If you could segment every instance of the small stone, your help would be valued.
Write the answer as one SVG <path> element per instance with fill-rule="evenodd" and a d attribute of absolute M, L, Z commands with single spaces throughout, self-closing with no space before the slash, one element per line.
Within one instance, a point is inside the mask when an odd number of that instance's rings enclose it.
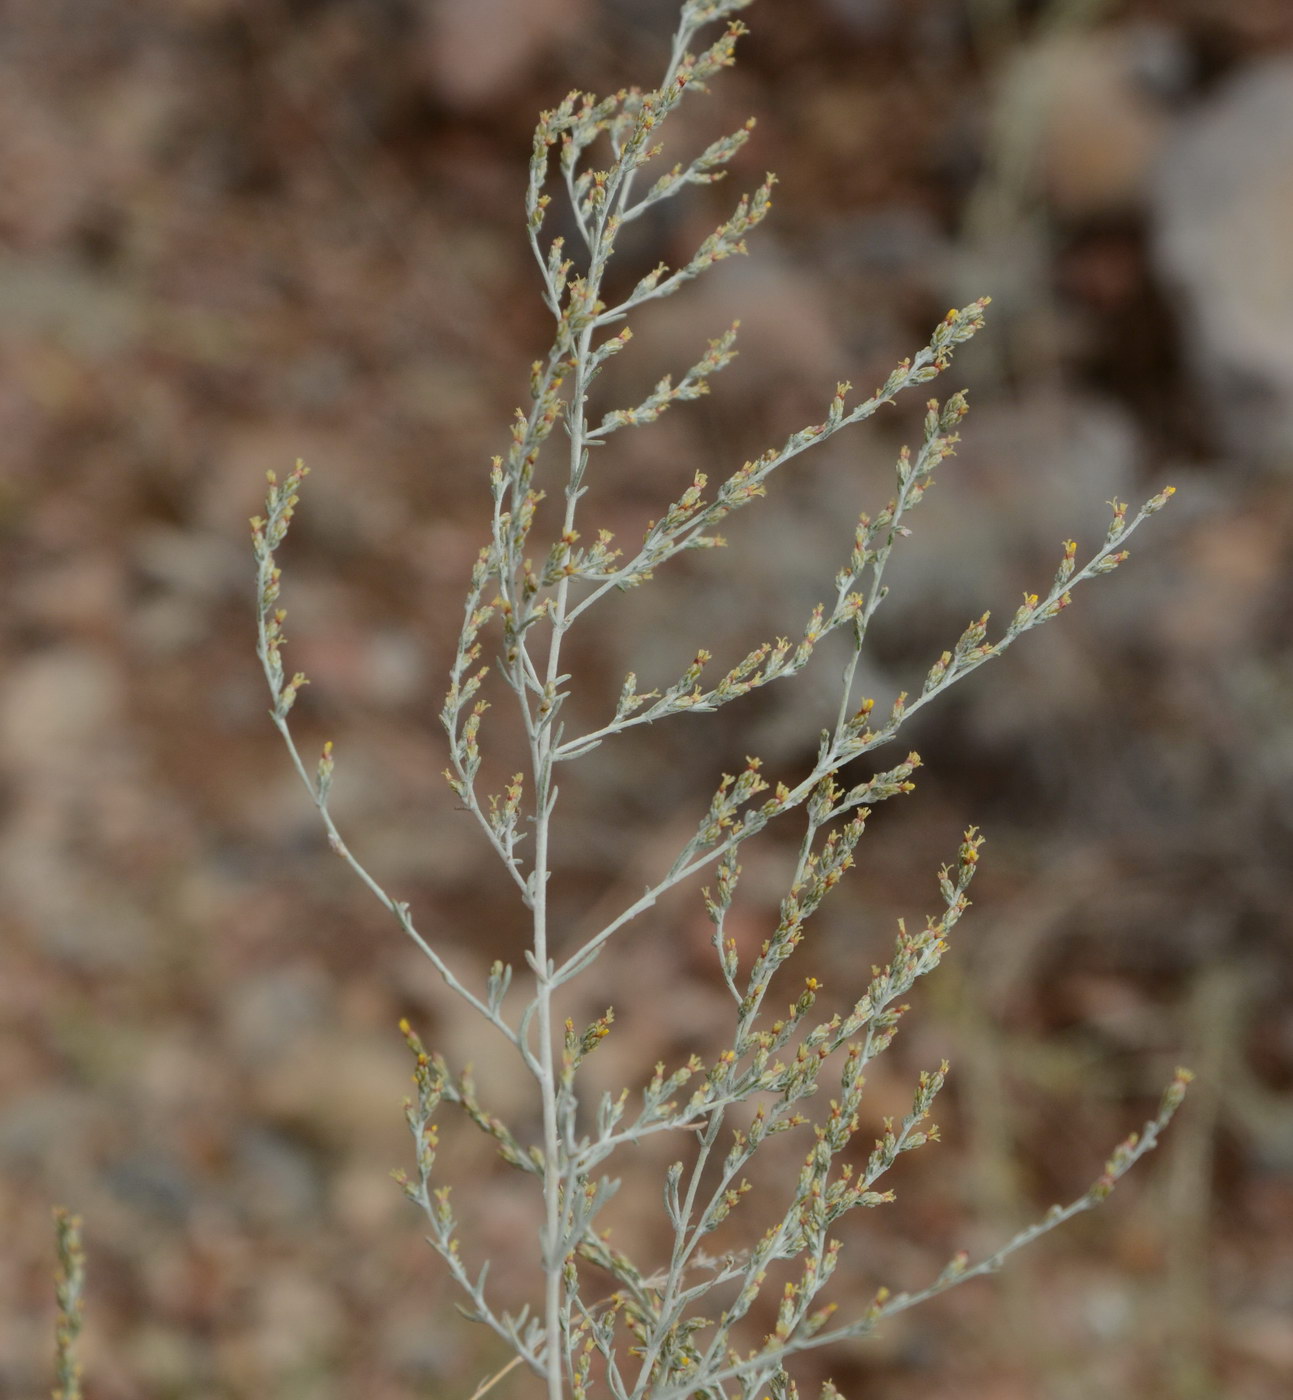
<path fill-rule="evenodd" d="M 1251 458 L 1253 443 L 1271 461 L 1293 455 L 1293 365 L 1287 352 L 1287 326 L 1293 317 L 1293 265 L 1288 256 L 1288 230 L 1293 221 L 1293 60 L 1280 57 L 1241 70 L 1174 133 L 1164 153 L 1152 191 L 1156 256 L 1163 278 L 1180 293 L 1187 351 L 1210 395 L 1215 424 L 1225 444 Z"/>
<path fill-rule="evenodd" d="M 30 656 L 9 673 L 0 707 L 0 754 L 21 769 L 66 768 L 81 761 L 86 747 L 109 730 L 118 719 L 122 698 L 120 675 L 108 660 L 91 647 L 70 644 Z"/>

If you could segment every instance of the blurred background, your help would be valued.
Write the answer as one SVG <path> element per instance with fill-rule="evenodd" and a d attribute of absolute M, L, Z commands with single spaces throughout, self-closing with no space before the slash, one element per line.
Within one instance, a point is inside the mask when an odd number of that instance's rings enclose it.
<path fill-rule="evenodd" d="M 0 649 L 0 1395 L 28 1398 L 49 1388 L 53 1203 L 84 1215 L 91 1272 L 84 1360 L 95 1400 L 465 1396 L 507 1357 L 452 1309 L 456 1298 L 389 1170 L 412 1164 L 400 1106 L 410 1080 L 398 1017 L 478 1074 L 489 1107 L 527 1132 L 534 1113 L 526 1083 L 328 850 L 270 724 L 254 650 L 248 517 L 261 508 L 266 469 L 313 468 L 284 562 L 290 666 L 313 678 L 294 716 L 304 751 L 337 741 L 336 813 L 354 847 L 470 980 L 523 946 L 512 892 L 444 785 L 439 710 L 467 573 L 486 532 L 486 470 L 549 338 L 520 205 L 533 121 L 568 91 L 655 81 L 677 8 L 661 0 L 12 0 L 0 12 L 0 560 L 5 601 Z M 681 109 L 669 161 L 756 115 L 755 136 L 726 182 L 662 206 L 621 245 L 626 285 L 661 258 L 677 265 L 769 168 L 782 182 L 750 252 L 644 316 L 599 386 L 598 409 L 631 405 L 740 316 L 741 356 L 702 404 L 683 406 L 599 453 L 586 521 L 631 541 L 698 467 L 715 479 L 821 415 L 838 378 L 869 392 L 951 306 L 991 294 L 989 325 L 934 390 L 971 389 L 962 449 L 911 523 L 867 662 L 866 688 L 885 705 L 979 614 L 1048 584 L 1066 537 L 1097 547 L 1112 496 L 1137 504 L 1171 482 L 1178 496 L 1134 541 L 1132 563 L 1078 593 L 1072 610 L 920 717 L 902 743 L 926 759 L 915 795 L 883 806 L 786 983 L 814 974 L 845 1004 L 889 951 L 895 919 L 936 909 L 934 873 L 973 822 L 989 836 L 971 915 L 869 1083 L 864 1140 L 908 1104 L 917 1070 L 952 1060 L 939 1143 L 895 1167 L 896 1205 L 849 1224 L 840 1302 L 926 1282 L 958 1248 L 987 1252 L 1051 1204 L 1080 1194 L 1183 1061 L 1200 1077 L 1168 1140 L 1106 1204 L 1011 1265 L 800 1373 L 870 1400 L 1275 1400 L 1293 1387 L 1293 717 L 1293 254 L 1293 8 L 1282 0 L 758 0 L 737 67 Z M 729 550 L 693 556 L 593 616 L 575 660 L 578 721 L 605 716 L 628 668 L 648 687 L 673 680 L 700 645 L 728 665 L 762 637 L 797 632 L 847 554 L 857 510 L 884 504 L 896 448 L 919 430 L 915 401 L 788 467 L 767 502 L 732 523 Z M 838 653 L 709 720 L 640 729 L 564 774 L 558 911 L 571 941 L 636 895 L 683 841 L 718 772 L 757 752 L 771 778 L 801 773 L 834 706 Z M 708 1045 L 725 1003 L 694 891 L 627 936 L 590 974 L 582 1015 L 616 1003 L 616 1031 L 589 1068 L 609 1086 Z M 500 1299 L 524 1297 L 533 1221 L 526 1194 L 471 1127 L 445 1115 L 443 1165 L 460 1190 L 469 1257 L 492 1253 Z M 736 926 L 747 949 L 772 927 L 789 851 L 773 837 L 749 855 Z M 657 1264 L 658 1158 L 628 1172 L 615 1241 Z M 502 695 L 482 741 L 504 776 L 513 757 Z M 492 1394 L 533 1393 L 514 1372 Z"/>

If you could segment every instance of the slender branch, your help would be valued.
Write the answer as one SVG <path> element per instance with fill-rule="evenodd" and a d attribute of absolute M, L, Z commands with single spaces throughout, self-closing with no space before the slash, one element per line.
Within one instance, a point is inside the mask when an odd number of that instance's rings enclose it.
<path fill-rule="evenodd" d="M 77 1356 L 77 1346 L 83 1323 L 83 1297 L 85 1285 L 85 1257 L 81 1239 L 81 1219 L 61 1207 L 54 1209 L 58 1266 L 55 1282 L 57 1317 L 55 1336 L 55 1386 L 52 1400 L 82 1400 L 82 1368 Z"/>
<path fill-rule="evenodd" d="M 908 1310 L 970 1280 L 996 1272 L 1014 1254 L 1070 1220 L 1102 1204 L 1125 1173 L 1156 1146 L 1183 1099 L 1192 1074 L 1179 1069 L 1164 1095 L 1157 1115 L 1116 1149 L 1103 1172 L 1084 1194 L 1065 1206 L 1053 1206 L 1041 1220 L 1017 1234 L 996 1251 L 971 1266 L 966 1255 L 958 1253 L 935 1281 L 920 1291 L 889 1296 L 887 1289 L 880 1290 L 872 1307 L 856 1322 L 789 1341 L 750 1358 L 703 1375 L 703 1384 L 711 1386 L 742 1378 L 770 1363 L 777 1365 L 795 1354 L 867 1335 L 886 1319 Z M 670 1386 L 651 1393 L 651 1400 L 686 1400 L 695 1391 L 685 1386 Z"/>

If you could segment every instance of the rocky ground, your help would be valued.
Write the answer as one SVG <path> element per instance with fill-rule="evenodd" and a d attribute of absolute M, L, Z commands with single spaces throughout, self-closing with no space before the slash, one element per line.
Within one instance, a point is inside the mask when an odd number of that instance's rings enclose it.
<path fill-rule="evenodd" d="M 296 715 L 304 749 L 337 741 L 337 814 L 361 855 L 473 977 L 498 956 L 520 963 L 522 920 L 488 852 L 444 788 L 437 715 L 467 572 L 485 532 L 485 472 L 547 338 L 520 210 L 533 119 L 570 89 L 652 81 L 675 7 L 615 0 L 14 0 L 0 14 L 0 563 L 5 601 L 0 651 L 0 1395 L 35 1396 L 49 1387 L 53 1203 L 83 1213 L 92 1270 L 84 1360 L 95 1400 L 464 1396 L 504 1358 L 466 1322 L 389 1169 L 409 1164 L 400 1017 L 476 1072 L 493 1110 L 526 1132 L 535 1107 L 515 1069 L 329 852 L 270 725 L 254 654 L 247 517 L 260 509 L 265 470 L 313 469 L 285 562 L 291 664 L 312 676 Z M 803 964 L 845 1001 L 884 954 L 896 919 L 934 907 L 934 872 L 972 821 L 989 835 L 971 919 L 868 1085 L 874 1121 L 904 1111 L 917 1070 L 951 1059 L 940 1143 L 901 1161 L 897 1203 L 851 1235 L 840 1300 L 928 1280 L 957 1248 L 985 1252 L 1056 1200 L 1079 1195 L 1183 1060 L 1200 1079 L 1169 1140 L 1106 1205 L 1018 1262 L 804 1375 L 870 1400 L 1276 1400 L 1293 1384 L 1293 976 L 1291 966 L 1293 587 L 1293 12 L 1283 0 L 1011 4 L 964 0 L 758 0 L 739 66 L 683 111 L 671 159 L 756 115 L 755 138 L 726 183 L 667 207 L 624 246 L 625 279 L 688 253 L 767 168 L 782 181 L 750 253 L 644 317 L 604 380 L 607 406 L 627 405 L 740 316 L 741 356 L 705 400 L 613 441 L 589 499 L 590 520 L 631 539 L 698 467 L 715 476 L 819 417 L 838 378 L 869 391 L 951 306 L 991 294 L 990 324 L 943 382 L 971 388 L 964 445 L 915 519 L 868 661 L 867 686 L 884 699 L 914 684 L 971 617 L 1049 582 L 1064 538 L 1099 544 L 1109 501 L 1179 488 L 1118 575 L 1087 588 L 1065 616 L 912 725 L 926 767 L 914 796 L 881 809 Z M 600 716 L 627 670 L 666 684 L 701 646 L 735 659 L 764 636 L 797 630 L 847 551 L 857 510 L 884 501 L 893 453 L 919 426 L 910 406 L 796 466 L 718 553 L 699 555 L 607 609 L 576 655 L 580 718 Z M 773 776 L 801 769 L 829 712 L 836 659 L 711 720 L 676 721 L 599 750 L 563 786 L 561 917 L 577 931 L 636 895 L 693 822 L 711 775 L 757 751 Z M 615 1085 L 704 1046 L 724 1000 L 697 899 L 672 904 L 600 963 L 586 1010 L 618 1009 L 598 1073 Z M 468 1126 L 445 1122 L 443 1161 L 503 1297 L 523 1295 L 532 1222 L 525 1196 Z M 627 1180 L 616 1240 L 650 1254 L 659 1164 L 647 1159 Z M 739 917 L 752 946 L 774 921 L 785 849 L 771 840 Z M 485 726 L 501 773 L 511 772 L 502 702 Z M 492 1394 L 530 1394 L 514 1372 Z"/>

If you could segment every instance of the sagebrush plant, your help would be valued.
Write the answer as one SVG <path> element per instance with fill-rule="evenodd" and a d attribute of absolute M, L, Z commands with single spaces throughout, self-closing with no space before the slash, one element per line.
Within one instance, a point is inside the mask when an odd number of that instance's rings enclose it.
<path fill-rule="evenodd" d="M 85 1285 L 85 1259 L 81 1239 L 81 1219 L 58 1206 L 54 1212 L 58 1269 L 55 1279 L 57 1318 L 55 1328 L 55 1384 L 52 1400 L 82 1400 L 81 1368 L 75 1351 L 83 1323 L 83 1297 Z"/>
<path fill-rule="evenodd" d="M 1155 1119 L 1117 1148 L 1091 1189 L 975 1263 L 959 1253 L 925 1289 L 892 1296 L 882 1289 L 859 1315 L 841 1318 L 824 1295 L 838 1260 L 842 1217 L 893 1200 L 879 1184 L 899 1156 L 937 1135 L 927 1118 L 948 1066 L 919 1075 L 910 1114 L 885 1126 L 869 1157 L 852 1154 L 867 1065 L 891 1043 L 912 984 L 936 967 L 964 910 L 983 839 L 970 827 L 953 862 L 939 870 L 940 911 L 914 933 L 900 923 L 891 962 L 860 979 L 848 1014 L 813 1015 L 820 984 L 809 975 L 773 1006 L 773 984 L 823 900 L 848 869 L 872 808 L 911 787 L 917 754 L 850 786 L 840 770 L 894 740 L 909 717 L 1068 605 L 1073 588 L 1123 562 L 1127 536 L 1168 500 L 1168 487 L 1131 518 L 1117 501 L 1104 543 L 1084 564 L 1069 540 L 1047 591 L 1028 595 L 995 641 L 984 613 L 932 665 L 919 691 L 878 712 L 855 684 L 860 655 L 885 590 L 888 559 L 940 463 L 953 454 L 966 395 L 928 402 L 920 448 L 899 454 L 893 499 L 857 524 L 851 551 L 797 641 L 771 639 L 710 680 L 706 650 L 672 683 L 644 691 L 629 673 L 603 724 L 567 734 L 565 652 L 575 625 L 685 551 L 720 546 L 719 524 L 762 496 L 777 469 L 939 374 L 982 324 L 986 300 L 947 314 L 926 345 L 861 402 L 840 383 L 823 419 L 734 471 L 710 494 L 701 473 L 627 551 L 581 521 L 594 446 L 699 394 L 735 354 L 736 326 L 721 334 L 677 381 L 663 377 L 635 407 L 593 411 L 594 382 L 607 360 L 631 340 L 625 318 L 737 253 L 771 208 L 771 175 L 676 269 L 660 264 L 615 305 L 604 300 L 608 270 L 622 226 L 691 185 L 715 181 L 748 138 L 752 121 L 638 191 L 639 174 L 658 157 L 657 130 L 684 99 L 733 62 L 747 0 L 687 0 L 660 87 L 598 99 L 574 92 L 538 122 L 525 201 L 528 234 L 556 328 L 551 348 L 533 365 L 528 411 L 518 410 L 507 455 L 493 460 L 491 531 L 473 570 L 442 719 L 449 738 L 448 786 L 485 835 L 531 919 L 520 1014 L 504 1010 L 514 969 L 495 961 L 484 987 L 471 986 L 353 853 L 330 815 L 333 744 L 310 766 L 293 740 L 288 717 L 306 677 L 284 672 L 278 550 L 292 519 L 306 467 L 270 484 L 266 515 L 252 522 L 259 573 L 259 650 L 273 697 L 273 719 L 338 851 L 422 951 L 445 983 L 508 1041 L 542 1105 L 542 1137 L 530 1142 L 481 1104 L 474 1083 L 401 1026 L 415 1058 L 416 1099 L 407 1106 L 417 1169 L 403 1187 L 430 1222 L 430 1241 L 467 1297 L 469 1315 L 501 1336 L 554 1400 L 605 1392 L 619 1400 L 796 1396 L 787 1365 L 797 1353 L 866 1335 L 885 1319 L 998 1266 L 1014 1251 L 1100 1201 L 1156 1140 L 1183 1097 L 1188 1074 L 1178 1071 Z M 550 910 L 558 770 L 633 727 L 719 707 L 803 669 L 827 638 L 846 653 L 837 711 L 808 773 L 770 784 L 756 758 L 721 778 L 668 869 L 592 936 L 570 949 Z M 602 951 L 672 888 L 702 875 L 718 970 L 732 1000 L 732 1023 L 709 1051 L 673 1069 L 645 1067 L 639 1087 L 585 1103 L 580 1068 L 612 1029 L 612 1010 L 580 1029 L 562 1007 Z M 544 1294 L 517 1315 L 499 1309 L 487 1289 L 487 1264 L 460 1240 L 449 1187 L 434 1176 L 440 1105 L 460 1107 L 542 1199 L 543 1222 L 535 1250 Z M 658 1258 L 631 1260 L 599 1232 L 599 1214 L 618 1186 L 608 1172 L 619 1149 L 667 1132 L 682 1145 L 662 1184 L 669 1243 Z M 746 965 L 725 925 L 738 890 L 743 846 L 775 821 L 799 823 L 798 854 L 776 925 Z M 505 685 L 528 748 L 527 768 L 493 794 L 480 787 L 484 695 L 491 672 Z M 773 1135 L 801 1131 L 806 1150 L 775 1219 L 742 1221 L 751 1162 Z M 554 152 L 579 247 L 543 238 Z M 560 524 L 551 540 L 532 538 L 541 500 L 561 485 Z M 729 1214 L 746 1239 L 715 1257 L 706 1242 Z M 699 30 L 726 22 L 716 39 L 693 53 Z"/>

